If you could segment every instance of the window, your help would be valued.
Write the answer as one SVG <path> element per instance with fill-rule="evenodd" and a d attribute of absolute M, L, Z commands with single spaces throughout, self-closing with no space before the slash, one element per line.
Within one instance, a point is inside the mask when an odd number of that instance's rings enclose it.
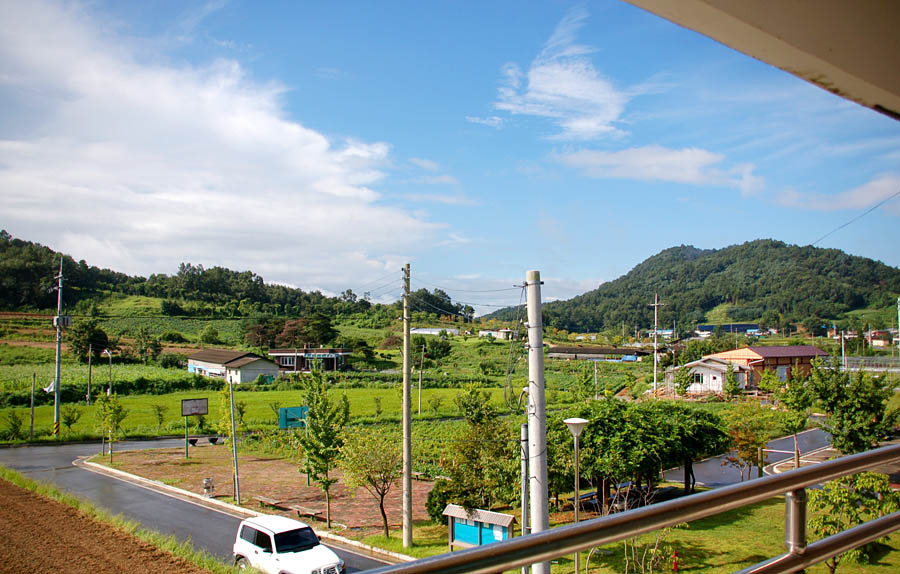
<path fill-rule="evenodd" d="M 702 374 L 700 373 L 695 373 L 697 372 L 693 373 L 693 384 L 702 384 Z"/>
<path fill-rule="evenodd" d="M 258 531 L 251 527 L 246 525 L 242 527 L 240 536 L 244 540 L 251 543 L 255 544 L 256 536 Z"/>
<path fill-rule="evenodd" d="M 294 552 L 300 552 L 319 545 L 319 540 L 311 528 L 307 528 L 297 529 L 275 534 L 275 544 L 279 553 Z"/>
<path fill-rule="evenodd" d="M 255 541 L 256 546 L 260 547 L 265 551 L 272 552 L 272 544 L 271 539 L 269 535 L 261 531 L 257 531 L 256 542 Z"/>
<path fill-rule="evenodd" d="M 787 374 L 788 366 L 776 366 L 776 374 L 779 380 L 783 382 L 787 380 Z"/>
<path fill-rule="evenodd" d="M 281 365 L 284 366 L 294 366 L 295 362 L 295 357 L 291 356 L 282 356 L 284 357 L 280 357 Z"/>

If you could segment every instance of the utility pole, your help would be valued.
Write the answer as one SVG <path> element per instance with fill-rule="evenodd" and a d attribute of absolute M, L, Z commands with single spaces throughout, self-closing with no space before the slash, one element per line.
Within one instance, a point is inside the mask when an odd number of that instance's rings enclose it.
<path fill-rule="evenodd" d="M 403 464 L 402 479 L 402 509 L 403 515 L 402 522 L 403 548 L 410 548 L 413 542 L 412 529 L 411 439 L 410 360 L 410 311 L 409 307 L 410 285 L 410 266 L 408 262 L 403 269 L 403 386 L 402 409 L 402 436 L 403 447 L 402 460 Z"/>
<path fill-rule="evenodd" d="M 529 501 L 529 475 L 528 446 L 529 442 L 528 423 L 522 423 L 520 429 L 521 472 L 521 519 L 522 535 L 528 535 L 530 531 L 528 515 Z M 522 574 L 529 574 L 529 568 L 526 564 L 521 570 Z"/>
<path fill-rule="evenodd" d="M 544 376 L 544 363 L 542 334 L 541 285 L 540 272 L 536 270 L 526 272 L 526 288 L 529 376 L 528 397 L 528 417 L 530 476 L 530 517 L 532 534 L 549 529 L 548 486 L 547 456 L 546 449 L 546 418 Z M 532 574 L 550 574 L 550 562 L 533 563 Z"/>
<path fill-rule="evenodd" d="M 54 323 L 56 327 L 56 358 L 55 369 L 54 392 L 54 417 L 53 434 L 58 437 L 60 433 L 61 382 L 60 384 L 61 372 L 61 346 L 62 334 L 61 330 L 64 322 L 62 315 L 63 264 L 63 257 L 60 253 L 60 265 L 58 277 L 58 302 L 57 315 L 54 319 Z"/>
<path fill-rule="evenodd" d="M 847 371 L 847 365 L 845 353 L 845 334 L 843 330 L 841 332 L 841 347 L 842 367 L 843 371 Z"/>
<path fill-rule="evenodd" d="M 89 351 L 88 356 L 89 366 L 89 375 L 87 387 L 86 400 L 86 406 L 90 406 L 91 387 L 92 379 L 92 343 L 89 343 Z"/>
<path fill-rule="evenodd" d="M 421 351 L 419 371 L 418 392 L 418 414 L 421 415 L 422 410 L 422 406 L 421 402 L 422 398 L 422 378 L 423 376 L 422 371 L 424 360 L 424 354 L 426 346 L 423 343 Z"/>
<path fill-rule="evenodd" d="M 228 384 L 229 386 L 231 418 L 232 442 L 233 468 L 234 474 L 233 476 L 235 499 L 238 506 L 241 502 L 239 480 L 238 460 L 236 452 L 236 444 L 237 440 L 235 420 L 234 394 L 233 387 L 233 382 L 229 380 Z M 187 421 L 186 416 L 184 421 Z"/>
<path fill-rule="evenodd" d="M 658 349 L 658 310 L 659 306 L 664 305 L 659 303 L 658 293 L 655 293 L 654 303 L 650 304 L 654 309 L 654 336 L 653 340 L 654 346 L 654 371 L 653 382 L 654 398 L 657 393 Z"/>

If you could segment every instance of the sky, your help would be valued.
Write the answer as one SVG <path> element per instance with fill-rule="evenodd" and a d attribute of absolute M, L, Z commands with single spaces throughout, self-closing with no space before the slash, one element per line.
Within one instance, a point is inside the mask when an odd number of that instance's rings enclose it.
<path fill-rule="evenodd" d="M 255 271 L 267 281 L 336 295 L 348 288 L 381 302 L 399 296 L 401 266 L 411 263 L 413 288 L 441 289 L 482 313 L 520 301 L 519 286 L 530 268 L 542 271 L 544 300 L 567 299 L 622 275 L 645 259 L 672 245 L 720 248 L 765 237 L 801 245 L 816 244 L 900 266 L 900 196 L 843 228 L 831 232 L 900 190 L 900 123 L 621 1 L 572 2 L 275 2 L 227 1 L 69 2 L 0 0 L 0 228 L 99 266 L 133 274 L 176 273 L 180 262 Z"/>

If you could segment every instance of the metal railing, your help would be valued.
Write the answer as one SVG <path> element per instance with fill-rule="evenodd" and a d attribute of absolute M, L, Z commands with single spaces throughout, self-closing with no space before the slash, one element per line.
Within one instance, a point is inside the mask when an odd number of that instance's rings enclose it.
<path fill-rule="evenodd" d="M 786 502 L 785 540 L 788 553 L 750 567 L 739 572 L 769 574 L 793 572 L 884 536 L 900 528 L 900 511 L 806 546 L 806 487 L 867 470 L 876 466 L 900 460 L 900 445 L 893 445 L 742 483 L 728 486 L 625 512 L 465 550 L 372 570 L 369 574 L 417 574 L 496 573 L 616 542 L 659 529 L 712 516 L 787 493 Z"/>

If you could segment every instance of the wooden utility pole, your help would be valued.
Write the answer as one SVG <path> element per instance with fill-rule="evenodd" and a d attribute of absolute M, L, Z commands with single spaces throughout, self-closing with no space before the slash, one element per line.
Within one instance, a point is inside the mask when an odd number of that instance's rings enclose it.
<path fill-rule="evenodd" d="M 402 461 L 403 465 L 402 476 L 402 524 L 403 548 L 410 548 L 413 542 L 412 529 L 411 436 L 411 419 L 410 358 L 411 354 L 410 343 L 410 311 L 409 307 L 410 285 L 410 266 L 408 262 L 403 269 L 403 385 L 402 408 L 402 438 L 403 446 Z"/>

